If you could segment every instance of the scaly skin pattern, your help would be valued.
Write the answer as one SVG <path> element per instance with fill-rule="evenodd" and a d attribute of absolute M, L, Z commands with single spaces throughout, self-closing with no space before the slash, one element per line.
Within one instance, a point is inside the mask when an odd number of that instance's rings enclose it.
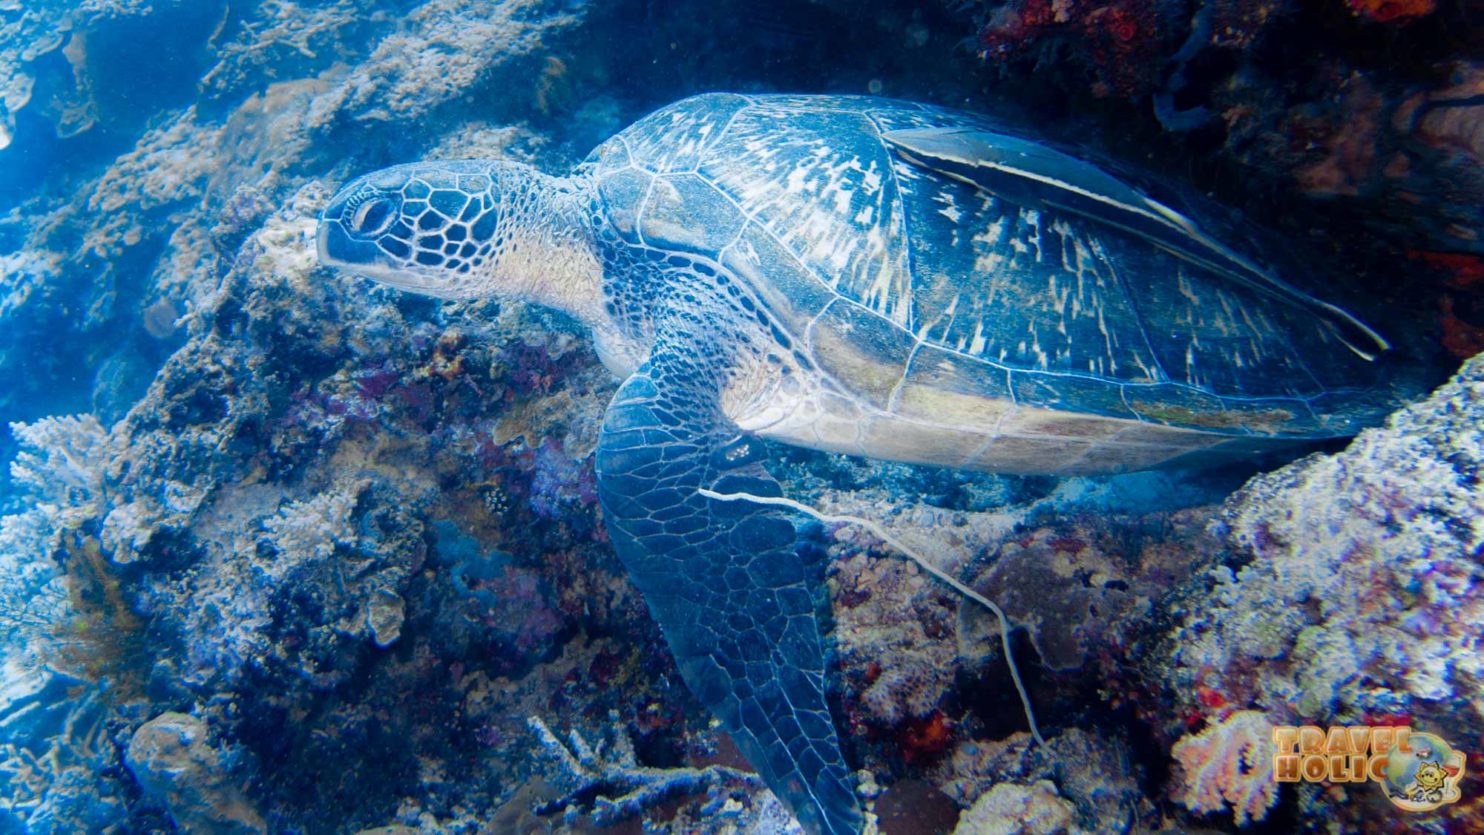
<path fill-rule="evenodd" d="M 467 162 L 403 166 L 368 176 L 345 187 L 326 211 L 320 234 L 320 259 L 410 290 L 445 297 L 472 297 L 494 291 L 545 302 L 579 315 L 593 327 L 604 361 L 626 380 L 608 410 L 597 452 L 600 497 L 614 545 L 661 627 L 689 689 L 718 717 L 739 748 L 809 831 L 839 835 L 860 831 L 862 817 L 826 696 L 824 565 L 800 544 L 791 516 L 772 508 L 706 498 L 698 490 L 776 496 L 780 487 L 758 464 L 759 448 L 724 413 L 720 404 L 740 369 L 756 367 L 773 342 L 754 294 L 708 259 L 631 246 L 593 209 L 598 197 L 578 181 L 560 180 L 498 163 Z"/>
<path fill-rule="evenodd" d="M 665 635 L 688 687 L 710 708 L 766 782 L 787 803 L 810 832 L 853 833 L 860 827 L 860 814 L 828 705 L 822 622 L 826 614 L 822 563 L 798 547 L 796 529 L 788 516 L 753 504 L 719 502 L 697 491 L 780 496 L 779 486 L 757 463 L 759 443 L 744 436 L 717 407 L 730 353 L 747 342 L 731 315 L 699 317 L 683 308 L 658 323 L 657 341 L 648 361 L 624 382 L 607 413 L 597 452 L 600 493 L 611 538 Z"/>
<path fill-rule="evenodd" d="M 499 295 L 561 308 L 591 327 L 600 357 L 624 381 L 607 413 L 596 454 L 600 496 L 614 544 L 667 638 L 687 685 L 717 716 L 770 787 L 813 833 L 857 833 L 863 822 L 827 699 L 823 568 L 800 543 L 793 516 L 773 505 L 718 498 L 732 493 L 776 498 L 780 487 L 761 467 L 761 438 L 881 458 L 1015 472 L 1115 472 L 1221 452 L 1242 454 L 1283 440 L 1350 434 L 1392 405 L 1322 317 L 1212 274 L 1114 223 L 1018 204 L 983 187 L 912 163 L 892 151 L 883 133 L 947 126 L 991 135 L 992 124 L 978 116 L 867 97 L 699 96 L 660 110 L 601 145 L 570 178 L 553 178 L 522 165 L 492 161 L 430 162 L 388 168 L 348 183 L 325 210 L 318 235 L 321 261 L 412 291 L 450 298 Z M 1086 168 L 1049 157 L 1036 172 L 1096 183 Z"/>

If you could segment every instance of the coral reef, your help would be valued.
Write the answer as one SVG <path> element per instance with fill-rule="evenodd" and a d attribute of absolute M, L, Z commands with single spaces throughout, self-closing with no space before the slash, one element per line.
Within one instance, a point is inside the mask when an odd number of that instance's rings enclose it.
<path fill-rule="evenodd" d="M 708 4 L 705 15 L 555 0 L 270 0 L 241 4 L 172 0 L 0 1 L 0 423 L 0 755 L 0 831 L 468 832 L 590 827 L 595 816 L 668 832 L 784 831 L 790 818 L 686 692 L 644 607 L 613 557 L 595 498 L 591 453 L 613 382 L 570 320 L 508 303 L 413 300 L 315 267 L 315 217 L 334 187 L 368 168 L 426 157 L 507 157 L 558 171 L 647 109 L 700 89 L 825 89 L 924 98 L 1026 118 L 1134 161 L 1171 148 L 1164 168 L 1217 172 L 1197 185 L 1296 225 L 1324 249 L 1376 265 L 1350 284 L 1437 326 L 1437 342 L 1460 359 L 1484 346 L 1479 255 L 1480 65 L 1441 32 L 1460 20 L 1452 0 L 1332 3 L 1320 10 L 1276 0 L 1181 6 L 1141 2 Z M 991 617 L 858 528 L 827 528 L 842 713 L 884 828 L 927 820 L 1077 831 L 1232 826 L 1249 803 L 1217 800 L 1227 783 L 1183 781 L 1170 759 L 1233 767 L 1213 746 L 1258 719 L 1412 721 L 1447 729 L 1466 750 L 1479 737 L 1480 359 L 1452 384 L 1338 455 L 1306 459 L 1219 503 L 1246 475 L 1149 474 L 1102 480 L 979 477 L 777 448 L 770 464 L 793 497 L 834 513 L 872 518 L 1009 613 L 1016 659 L 1048 739 L 1031 745 Z M 1269 820 L 1361 819 L 1328 792 L 1281 792 Z M 557 728 L 601 729 L 602 745 L 564 744 L 526 724 L 535 715 Z M 1293 32 L 1313 32 L 1314 53 L 1294 58 Z M 820 30 L 852 50 L 821 50 Z"/>
<path fill-rule="evenodd" d="M 1343 454 L 1309 458 L 1252 481 L 1222 511 L 1227 535 L 1253 558 L 1234 573 L 1219 570 L 1208 608 L 1185 621 L 1176 658 L 1181 685 L 1213 687 L 1235 704 L 1255 703 L 1277 716 L 1311 719 L 1438 712 L 1454 724 L 1484 720 L 1478 697 L 1482 686 L 1478 641 L 1484 610 L 1476 577 L 1484 535 L 1484 497 L 1477 485 L 1484 454 L 1484 358 L 1476 358 L 1427 400 L 1394 414 L 1385 427 L 1366 431 Z"/>
<path fill-rule="evenodd" d="M 1007 62 L 1032 53 L 1043 59 L 1062 49 L 1087 59 L 1099 78 L 1094 88 L 1095 95 L 1133 95 L 1150 93 L 1158 82 L 1162 45 L 1169 40 L 1174 19 L 1158 13 L 1158 5 L 1144 0 L 1128 0 L 1116 3 L 1075 0 L 1026 0 L 997 7 L 979 33 L 976 48 L 982 59 Z"/>
<path fill-rule="evenodd" d="M 271 760 L 279 777 L 257 784 L 251 804 L 267 819 L 383 822 L 418 779 L 414 750 L 465 774 L 468 748 L 496 762 L 517 736 L 500 743 L 380 730 L 377 710 L 417 718 L 458 707 L 447 664 L 510 669 L 484 630 L 506 628 L 534 663 L 558 650 L 568 617 L 540 590 L 559 586 L 595 595 L 589 611 L 628 623 L 642 610 L 611 573 L 592 567 L 581 551 L 598 548 L 590 517 L 568 538 L 573 515 L 593 513 L 582 501 L 583 465 L 553 447 L 516 442 L 529 401 L 556 398 L 566 404 L 563 422 L 581 422 L 573 403 L 602 404 L 604 391 L 576 396 L 541 363 L 566 353 L 573 376 L 597 364 L 590 354 L 570 354 L 571 337 L 544 324 L 533 338 L 520 310 L 473 322 L 477 349 L 439 336 L 463 313 L 422 310 L 406 316 L 384 298 L 314 274 L 311 224 L 325 192 L 305 175 L 324 166 L 322 144 L 350 94 L 343 72 L 306 56 L 305 70 L 331 73 L 328 80 L 286 78 L 232 105 L 228 91 L 259 69 L 297 22 L 298 6 L 266 4 L 220 57 L 234 67 L 209 75 L 215 102 L 173 110 L 98 171 L 48 218 L 12 226 L 28 248 L 5 253 L 7 334 L 40 334 L 61 344 L 54 363 L 97 364 L 97 340 L 71 349 L 65 335 L 114 328 L 138 334 L 112 344 L 126 360 L 119 373 L 149 382 L 152 356 L 164 361 L 152 385 L 119 392 L 115 434 L 91 416 L 17 425 L 11 495 L 34 491 L 29 510 L 2 518 L 12 632 L 5 644 L 7 668 L 17 671 L 4 735 L 11 816 L 38 831 L 92 831 L 126 819 L 145 829 L 165 811 L 186 829 L 221 798 L 217 777 L 180 777 L 175 764 L 231 756 L 234 770 Z M 475 585 L 502 602 L 530 601 L 534 608 L 475 631 L 432 615 L 460 611 L 467 592 L 434 560 L 433 491 L 472 460 L 482 460 L 485 489 L 525 497 L 534 481 L 553 509 L 549 535 L 523 542 L 511 575 Z M 532 4 L 506 4 L 509 16 L 477 26 L 483 73 L 577 18 L 539 15 Z M 321 40 L 402 31 L 391 18 L 338 29 L 365 4 L 333 3 L 314 9 L 326 28 L 301 35 L 330 58 L 355 54 Z M 317 755 L 283 753 L 325 731 L 345 741 L 332 752 L 347 781 L 306 799 L 295 775 L 322 771 Z M 436 515 L 487 538 L 499 527 L 472 486 Z M 506 392 L 487 353 L 515 339 L 508 370 L 547 378 L 541 392 Z M 198 727 L 172 750 L 159 723 L 139 724 L 163 712 L 211 727 L 210 749 Z M 5 379 L 35 377 L 40 392 L 54 373 L 23 373 L 36 354 L 19 342 L 0 362 Z M 399 80 L 408 95 L 426 80 L 397 68 L 400 57 L 389 50 L 363 77 Z M 139 658 L 111 615 L 116 604 L 149 631 L 151 653 Z M 565 553 L 549 570 L 584 574 L 580 580 L 554 584 L 531 567 L 546 548 Z M 470 22 L 437 14 L 446 2 L 416 17 L 429 38 Z M 489 770 L 479 809 L 501 804 L 511 770 Z M 7 388 L 10 415 L 50 408 L 51 399 Z M 360 778 L 401 781 L 404 791 L 366 797 L 348 789 Z M 23 636 L 63 635 L 77 621 L 93 633 L 77 648 Z M 60 679 L 12 646 L 55 664 L 75 658 L 79 668 Z M 91 311 L 86 324 L 57 324 L 78 304 Z M 430 434 L 434 409 L 464 416 Z M 435 126 L 422 135 L 430 147 L 459 130 Z M 375 323 L 348 345 L 343 328 L 353 321 Z M 504 513 L 514 526 L 532 512 L 518 504 Z M 95 695 L 58 702 L 58 687 Z M 107 721 L 123 731 L 115 745 L 101 731 Z M 116 758 L 125 746 L 132 753 L 129 771 Z"/>
<path fill-rule="evenodd" d="M 165 123 L 147 132 L 133 149 L 117 158 L 96 184 L 87 202 L 87 209 L 100 215 L 104 221 L 93 226 L 83 244 L 101 258 L 113 258 L 145 239 L 145 226 L 159 223 L 159 214 L 151 210 L 175 207 L 202 199 L 209 176 L 223 165 L 218 153 L 222 138 L 222 127 L 200 124 L 192 107 Z"/>
<path fill-rule="evenodd" d="M 1484 623 L 1479 567 L 1484 551 L 1484 494 L 1478 487 L 1484 449 L 1484 355 L 1467 362 L 1455 378 L 1424 401 L 1399 411 L 1381 428 L 1365 431 L 1341 454 L 1310 457 L 1252 481 L 1223 507 L 1218 530 L 1236 546 L 1235 568 L 1223 563 L 1210 569 L 1206 589 L 1187 605 L 1178 628 L 1168 636 L 1168 681 L 1195 716 L 1223 724 L 1176 746 L 1175 757 L 1209 762 L 1217 739 L 1239 734 L 1246 725 L 1405 722 L 1446 729 L 1456 739 L 1477 739 L 1484 726 L 1479 640 Z M 1216 807 L 1212 786 L 1227 786 L 1222 781 L 1189 783 L 1188 806 L 1206 811 Z M 1258 816 L 1257 799 L 1249 790 L 1237 817 Z M 1330 807 L 1318 814 L 1345 814 L 1347 810 Z M 1257 708 L 1223 717 L 1234 708 Z"/>
<path fill-rule="evenodd" d="M 10 2 L 2 10 L 8 13 L 0 27 L 0 115 L 0 149 L 10 144 L 14 138 L 17 114 L 41 95 L 39 103 L 59 136 L 69 136 L 88 130 L 98 121 L 98 104 L 93 95 L 92 73 L 98 68 L 89 65 L 88 34 L 120 20 L 145 20 L 156 11 L 148 1 L 120 0 L 77 4 L 25 4 Z M 181 4 L 168 2 L 159 4 L 164 10 Z"/>
<path fill-rule="evenodd" d="M 345 83 L 346 106 L 362 121 L 401 123 L 420 118 L 449 100 L 464 95 L 496 67 L 539 49 L 543 33 L 568 27 L 580 20 L 581 4 L 552 3 L 547 0 L 513 0 L 491 6 L 471 0 L 429 0 L 406 17 L 406 27 L 385 37 L 361 67 L 351 73 Z"/>

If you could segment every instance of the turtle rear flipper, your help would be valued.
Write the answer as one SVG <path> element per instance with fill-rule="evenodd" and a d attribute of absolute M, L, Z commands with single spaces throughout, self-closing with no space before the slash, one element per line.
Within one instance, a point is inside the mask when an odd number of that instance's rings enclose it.
<path fill-rule="evenodd" d="M 1382 336 L 1347 311 L 1309 295 L 1246 256 L 1216 239 L 1188 215 L 1155 199 L 1098 166 L 1045 145 L 1008 134 L 968 128 L 929 128 L 887 131 L 881 136 L 908 162 L 994 194 L 1019 205 L 1060 210 L 1095 220 L 1139 237 L 1192 264 L 1322 316 L 1343 343 L 1362 358 L 1373 359 L 1391 348 Z"/>
<path fill-rule="evenodd" d="M 794 525 L 782 511 L 749 503 L 717 501 L 697 491 L 775 496 L 781 492 L 716 404 L 722 373 L 703 347 L 662 340 L 646 363 L 622 385 L 608 409 L 597 451 L 599 490 L 610 537 L 669 643 L 684 681 L 719 720 L 768 785 L 789 806 L 808 831 L 838 835 L 860 831 L 861 817 L 827 701 L 822 619 L 825 612 L 823 563 L 800 554 Z"/>

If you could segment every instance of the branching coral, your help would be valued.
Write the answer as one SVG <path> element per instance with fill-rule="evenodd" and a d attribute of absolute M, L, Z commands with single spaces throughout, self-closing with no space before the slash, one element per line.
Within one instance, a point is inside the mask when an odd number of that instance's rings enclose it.
<path fill-rule="evenodd" d="M 48 636 L 49 631 L 61 623 L 67 612 L 67 593 L 61 577 L 49 556 L 55 540 L 51 522 L 46 513 L 31 511 L 0 517 L 0 635 L 0 641 L 24 652 L 33 653 L 51 642 L 38 639 Z"/>
<path fill-rule="evenodd" d="M 13 652 L 23 654 L 37 664 L 57 647 L 56 631 L 70 613 L 65 583 L 55 558 L 64 533 L 92 514 L 101 492 L 100 463 L 107 442 L 101 426 L 90 416 L 45 419 L 31 424 L 12 424 L 11 430 L 23 446 L 11 466 L 13 483 L 31 497 L 29 509 L 0 519 L 0 624 L 0 658 Z"/>
<path fill-rule="evenodd" d="M 365 38 L 365 26 L 387 26 L 387 16 L 365 0 L 335 0 L 317 3 L 292 2 L 288 0 L 266 0 L 231 39 L 218 47 L 216 64 L 202 76 L 201 87 L 209 97 L 222 97 L 247 87 L 259 85 L 264 78 L 277 79 L 295 72 L 306 75 L 360 50 L 358 42 Z"/>
<path fill-rule="evenodd" d="M 12 424 L 12 431 L 24 447 L 11 465 L 12 477 L 18 486 L 32 492 L 40 500 L 59 510 L 87 504 L 101 497 L 102 467 L 107 458 L 107 436 L 97 418 L 91 415 L 51 418 L 29 424 Z"/>
<path fill-rule="evenodd" d="M 93 671 L 109 665 L 108 646 L 79 629 L 96 621 L 110 629 L 120 609 L 105 607 L 81 613 L 72 604 L 82 602 L 98 560 L 87 564 L 78 554 L 81 526 L 95 518 L 104 496 L 102 469 L 108 457 L 109 438 L 95 417 L 89 415 L 48 419 L 10 427 L 23 446 L 11 466 L 13 482 L 31 497 L 29 509 L 0 519 L 0 681 L 0 822 L 7 816 L 34 831 L 88 831 L 105 825 L 119 810 L 116 787 L 99 785 L 99 771 L 108 765 L 112 753 L 104 729 L 107 680 L 84 680 L 57 670 L 68 666 Z"/>
<path fill-rule="evenodd" d="M 11 466 L 12 482 L 31 499 L 29 508 L 17 514 L 0 517 L 0 658 L 21 657 L 30 665 L 54 664 L 65 642 L 61 637 L 63 626 L 74 614 L 67 597 L 78 589 L 75 583 L 70 591 L 59 560 L 77 528 L 95 516 L 103 499 L 102 467 L 108 456 L 108 438 L 99 422 L 91 415 L 45 419 L 29 424 L 12 424 L 11 429 L 22 446 Z"/>
<path fill-rule="evenodd" d="M 259 569 L 275 582 L 281 582 L 292 572 L 332 556 L 337 548 L 347 544 L 346 538 L 351 529 L 350 520 L 361 494 L 368 487 L 365 481 L 339 483 L 329 489 L 301 501 L 286 503 L 273 515 L 263 520 L 262 525 L 265 536 L 259 541 L 258 550 L 272 554 L 272 558 L 262 562 Z"/>
<path fill-rule="evenodd" d="M 22 699 L 13 699 L 25 679 L 12 680 L 4 702 L 0 704 L 0 824 L 30 832 L 67 832 L 104 831 L 119 817 L 123 803 L 120 788 L 99 777 L 101 772 L 115 756 L 107 734 L 103 696 L 99 691 L 84 687 L 75 699 L 62 698 L 77 681 L 54 678 Z"/>
<path fill-rule="evenodd" d="M 576 730 L 570 731 L 567 744 L 558 739 L 539 717 L 526 720 L 542 751 L 554 765 L 550 778 L 564 793 L 562 797 L 546 805 L 544 813 L 567 809 L 569 815 L 584 804 L 583 798 L 591 797 L 591 818 L 600 825 L 608 825 L 636 815 L 674 795 L 718 787 L 727 783 L 757 783 L 756 775 L 723 766 L 656 768 L 639 765 L 632 743 L 622 729 L 611 731 L 606 742 L 595 748 Z"/>
<path fill-rule="evenodd" d="M 1239 826 L 1264 819 L 1277 799 L 1277 786 L 1272 770 L 1274 750 L 1271 739 L 1272 724 L 1261 711 L 1239 711 L 1196 735 L 1183 737 L 1173 748 L 1171 754 L 1183 770 L 1183 788 L 1176 798 L 1192 811 L 1207 813 L 1231 809 Z"/>

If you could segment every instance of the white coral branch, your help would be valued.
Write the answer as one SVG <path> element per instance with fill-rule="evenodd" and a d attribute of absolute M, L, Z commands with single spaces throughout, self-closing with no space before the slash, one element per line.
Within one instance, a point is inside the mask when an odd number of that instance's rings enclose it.
<path fill-rule="evenodd" d="M 760 785 L 760 778 L 755 774 L 723 766 L 660 768 L 639 765 L 631 740 L 621 729 L 615 728 L 608 742 L 595 748 L 575 729 L 569 732 L 569 742 L 565 745 L 540 718 L 532 716 L 526 720 L 541 748 L 557 767 L 550 779 L 567 791 L 561 797 L 536 809 L 539 815 L 563 810 L 571 811 L 583 805 L 583 797 L 592 797 L 591 817 L 598 825 L 608 825 L 636 815 L 670 797 L 734 781 Z"/>

